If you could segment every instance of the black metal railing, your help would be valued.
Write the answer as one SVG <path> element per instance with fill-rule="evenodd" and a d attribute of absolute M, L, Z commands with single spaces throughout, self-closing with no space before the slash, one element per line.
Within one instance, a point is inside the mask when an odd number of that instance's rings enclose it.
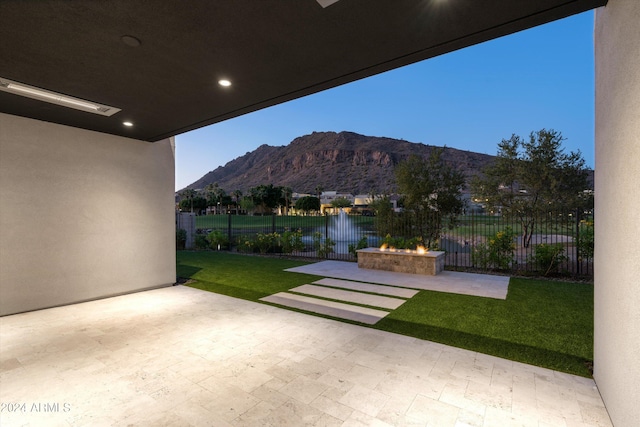
<path fill-rule="evenodd" d="M 196 217 L 196 248 L 284 254 L 294 256 L 343 260 L 355 260 L 355 250 L 362 247 L 377 247 L 384 243 L 411 248 L 421 243 L 431 250 L 445 251 L 445 265 L 450 269 L 504 272 L 511 274 L 558 275 L 589 278 L 593 276 L 593 215 L 576 211 L 571 212 L 549 212 L 540 217 L 521 220 L 511 217 L 471 213 L 452 220 L 438 217 L 436 213 L 419 217 L 409 212 L 394 212 L 383 217 L 375 216 L 351 215 L 343 213 L 312 216 L 289 216 L 209 215 Z"/>

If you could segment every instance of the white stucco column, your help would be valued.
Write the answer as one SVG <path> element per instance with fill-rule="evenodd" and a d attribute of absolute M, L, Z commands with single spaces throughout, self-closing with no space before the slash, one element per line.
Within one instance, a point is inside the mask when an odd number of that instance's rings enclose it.
<path fill-rule="evenodd" d="M 595 40 L 596 92 L 595 245 L 595 312 L 594 377 L 614 425 L 618 427 L 637 426 L 640 419 L 640 0 L 609 0 L 608 6 L 596 10 Z"/>

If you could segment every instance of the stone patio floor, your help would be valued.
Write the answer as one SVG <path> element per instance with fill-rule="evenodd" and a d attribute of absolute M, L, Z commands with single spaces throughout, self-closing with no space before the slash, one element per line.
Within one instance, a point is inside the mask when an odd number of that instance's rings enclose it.
<path fill-rule="evenodd" d="M 506 298 L 508 289 L 509 277 L 504 276 L 448 271 L 444 271 L 434 276 L 420 275 L 358 268 L 358 263 L 338 261 L 323 261 L 289 269 L 285 271 L 311 274 L 325 277 L 342 279 L 415 289 L 446 292 L 502 299 Z"/>
<path fill-rule="evenodd" d="M 430 342 L 215 294 L 183 286 L 176 286 L 0 318 L 0 425 L 7 426 L 406 426 L 464 427 L 469 426 L 611 426 L 610 421 L 593 380 Z"/>

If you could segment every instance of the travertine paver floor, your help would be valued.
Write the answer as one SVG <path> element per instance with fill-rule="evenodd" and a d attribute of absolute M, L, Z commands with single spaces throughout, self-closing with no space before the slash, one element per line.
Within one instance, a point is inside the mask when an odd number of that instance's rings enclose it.
<path fill-rule="evenodd" d="M 591 380 L 421 340 L 227 297 L 182 286 L 177 286 L 113 298 L 0 318 L 0 402 L 21 405 L 0 413 L 0 426 L 65 426 L 395 426 L 611 426 L 595 383 Z"/>

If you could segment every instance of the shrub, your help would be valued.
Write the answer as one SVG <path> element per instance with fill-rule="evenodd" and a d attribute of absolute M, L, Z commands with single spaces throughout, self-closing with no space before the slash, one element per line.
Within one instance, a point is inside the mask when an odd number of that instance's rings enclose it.
<path fill-rule="evenodd" d="M 283 252 L 289 254 L 295 251 L 302 251 L 305 246 L 302 240 L 302 232 L 300 229 L 296 231 L 292 231 L 288 230 L 283 233 L 280 240 L 282 247 Z"/>
<path fill-rule="evenodd" d="M 185 229 L 177 229 L 176 232 L 176 249 L 180 250 L 185 249 L 187 237 L 187 233 Z"/>
<path fill-rule="evenodd" d="M 544 277 L 553 272 L 557 272 L 561 263 L 568 259 L 564 254 L 564 246 L 560 243 L 555 244 L 541 244 L 536 246 L 534 254 L 532 258 L 538 268 L 543 271 Z"/>
<path fill-rule="evenodd" d="M 584 258 L 593 258 L 594 254 L 594 221 L 584 221 L 583 219 L 580 223 L 578 238 L 579 236 L 578 247 L 578 255 L 581 259 Z"/>
<path fill-rule="evenodd" d="M 498 269 L 509 269 L 515 261 L 514 255 L 515 245 L 514 241 L 515 235 L 511 227 L 506 227 L 503 231 L 499 231 L 486 243 L 477 244 L 473 247 L 472 254 L 472 259 L 473 263 L 478 265 L 484 269 L 491 267 Z"/>
<path fill-rule="evenodd" d="M 251 236 L 239 236 L 236 241 L 236 247 L 239 252 L 250 253 L 254 252 L 255 248 L 255 241 L 253 237 Z"/>
<path fill-rule="evenodd" d="M 273 233 L 258 233 L 256 236 L 255 245 L 262 254 L 267 253 L 271 249 L 275 247 L 279 240 L 281 236 L 275 232 Z"/>
<path fill-rule="evenodd" d="M 418 245 L 423 245 L 422 239 L 418 237 L 414 237 L 409 239 L 402 237 L 393 237 L 390 235 L 388 233 L 382 241 L 382 244 L 386 244 L 388 247 L 398 249 L 416 249 Z"/>
<path fill-rule="evenodd" d="M 482 269 L 485 270 L 489 268 L 491 263 L 491 250 L 488 243 L 479 243 L 474 245 L 471 253 L 472 263 Z"/>
<path fill-rule="evenodd" d="M 327 237 L 326 239 L 322 240 L 322 233 L 316 231 L 313 236 L 313 243 L 314 249 L 317 253 L 317 256 L 323 258 L 327 258 L 329 254 L 334 252 L 334 247 L 336 243 L 331 239 Z"/>
<path fill-rule="evenodd" d="M 210 246 L 206 236 L 202 234 L 196 234 L 195 236 L 195 240 L 194 244 L 196 249 L 200 250 L 204 250 L 209 248 Z"/>
<path fill-rule="evenodd" d="M 366 236 L 363 236 L 358 242 L 356 245 L 352 244 L 348 244 L 348 250 L 350 254 L 352 254 L 357 260 L 357 250 L 363 249 L 368 247 L 368 241 Z"/>
<path fill-rule="evenodd" d="M 227 249 L 229 245 L 229 240 L 227 235 L 222 232 L 218 230 L 213 230 L 206 236 L 206 240 L 211 248 L 215 250 Z"/>

